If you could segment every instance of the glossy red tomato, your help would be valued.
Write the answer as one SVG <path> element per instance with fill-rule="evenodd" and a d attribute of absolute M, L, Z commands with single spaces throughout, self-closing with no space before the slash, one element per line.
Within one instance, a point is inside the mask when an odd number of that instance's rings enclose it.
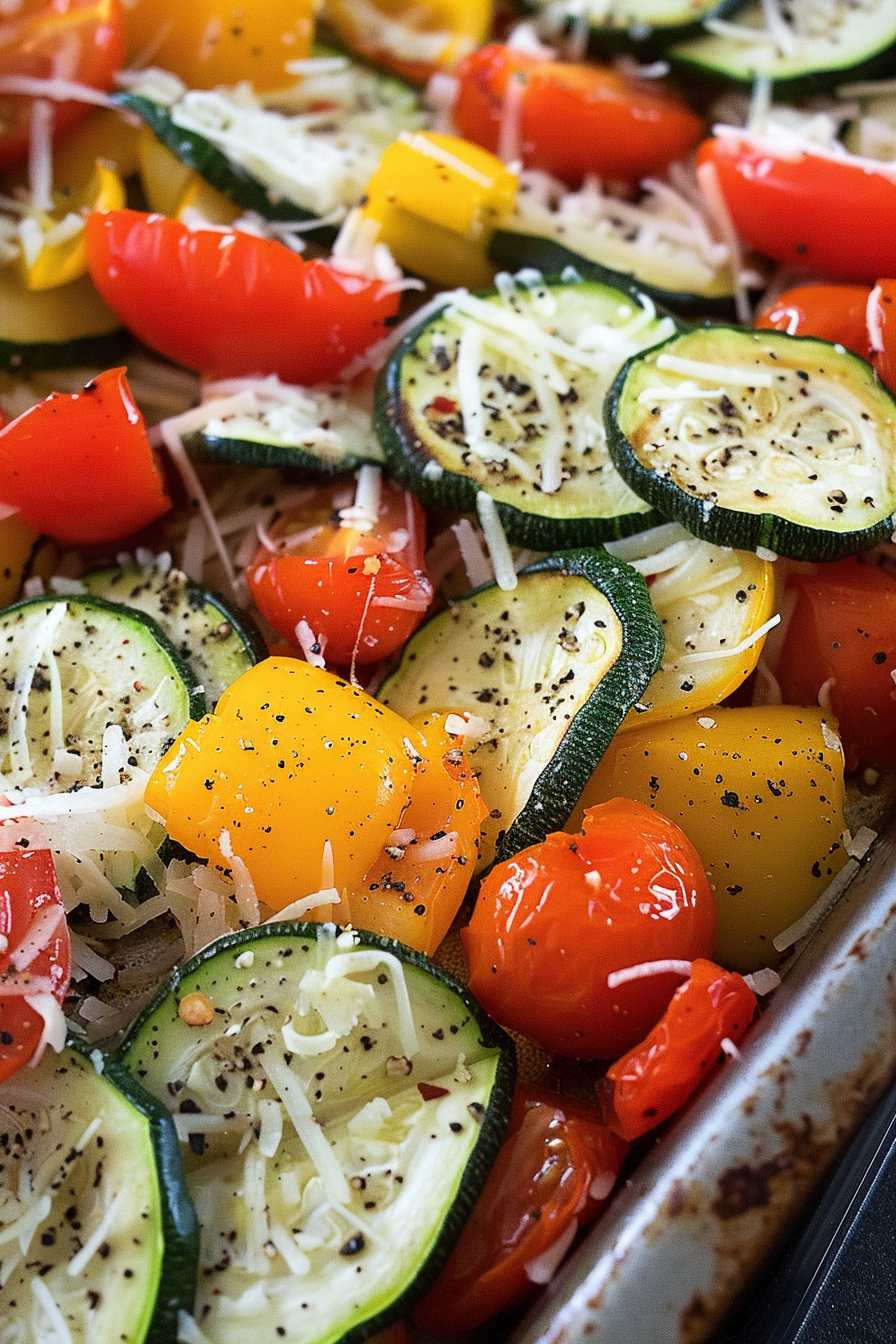
<path fill-rule="evenodd" d="M 50 850 L 38 848 L 0 852 L 0 1010 L 0 1083 L 32 1059 L 43 1032 L 45 1020 L 35 1005 L 39 995 L 50 995 L 62 1004 L 68 989 L 71 965 L 69 932 Z"/>
<path fill-rule="evenodd" d="M 383 480 L 376 524 L 364 530 L 350 517 L 355 493 L 353 482 L 310 490 L 305 502 L 280 517 L 249 567 L 247 577 L 254 602 L 276 632 L 295 646 L 299 641 L 297 626 L 303 621 L 317 640 L 326 663 L 348 668 L 352 662 L 362 665 L 382 660 L 401 647 L 424 617 L 434 593 L 423 569 L 425 515 L 416 499 L 390 480 Z"/>
<path fill-rule="evenodd" d="M 0 430 L 0 501 L 15 507 L 28 525 L 68 545 L 87 545 L 115 541 L 132 534 L 167 511 L 172 506 L 147 436 L 143 417 L 133 400 L 123 368 L 102 372 L 78 394 L 53 393 Z"/>
<path fill-rule="evenodd" d="M 525 167 L 542 169 L 576 186 L 589 174 L 632 182 L 663 170 L 670 162 L 685 155 L 697 141 L 703 124 L 690 108 L 653 81 L 638 80 L 611 67 L 550 61 L 494 43 L 465 58 L 457 67 L 458 91 L 452 115 L 459 134 L 491 150 L 521 158 Z"/>
<path fill-rule="evenodd" d="M 755 1014 L 756 996 L 741 975 L 726 970 L 705 959 L 696 959 L 691 966 L 690 977 L 677 989 L 664 1014 L 645 1040 L 612 1065 L 598 1085 L 598 1097 L 607 1125 L 631 1142 L 673 1115 L 685 1104 L 721 1058 L 723 1040 L 736 1045 L 744 1036 Z"/>
<path fill-rule="evenodd" d="M 790 335 L 809 336 L 840 344 L 867 360 L 871 353 L 867 325 L 866 311 L 871 290 L 867 285 L 807 284 L 792 288 L 781 294 L 767 311 L 756 317 L 754 328 L 783 331 Z"/>
<path fill-rule="evenodd" d="M 867 313 L 868 336 L 871 348 L 871 358 L 882 382 L 896 395 L 896 279 L 879 279 L 869 298 Z"/>
<path fill-rule="evenodd" d="M 712 137 L 701 145 L 697 156 L 698 174 L 711 164 L 736 231 L 748 246 L 783 264 L 799 266 L 832 280 L 872 284 L 881 275 L 896 274 L 896 178 L 865 166 L 868 161 L 808 152 L 776 154 L 767 142 L 745 134 Z"/>
<path fill-rule="evenodd" d="M 642 1039 L 662 1014 L 680 980 L 680 974 L 658 973 L 611 986 L 607 977 L 642 963 L 711 956 L 716 918 L 714 901 L 699 856 L 679 828 L 651 808 L 620 798 L 585 810 L 583 835 L 557 833 L 494 868 L 482 884 L 472 920 L 461 936 L 470 966 L 470 988 L 489 1013 L 505 1026 L 518 1030 L 555 1053 L 584 1058 L 613 1059 Z"/>
<path fill-rule="evenodd" d="M 275 373 L 288 382 L 310 384 L 332 380 L 354 358 L 385 334 L 385 324 L 397 315 L 400 295 L 386 283 L 340 272 L 323 259 L 306 261 L 283 243 L 236 231 L 191 230 L 181 222 L 159 215 L 123 210 L 89 215 L 85 232 L 90 275 L 105 301 L 142 341 L 168 358 L 209 375 L 225 377 Z"/>
<path fill-rule="evenodd" d="M 813 574 L 796 574 L 792 579 L 798 597 L 776 672 L 786 703 L 814 706 L 821 697 L 837 717 L 849 771 L 865 765 L 880 770 L 896 767 L 896 631 L 896 576 L 870 558 L 857 557 L 818 566 Z"/>
<path fill-rule="evenodd" d="M 45 79 L 60 78 L 88 85 L 102 91 L 110 91 L 124 57 L 122 0 L 19 0 L 15 6 L 5 6 L 0 28 L 0 78 L 17 77 Z M 34 100 L 30 96 L 0 93 L 0 167 L 24 161 L 28 156 Z M 84 120 L 91 111 L 90 103 L 74 101 L 52 101 L 52 133 L 54 137 Z"/>
<path fill-rule="evenodd" d="M 598 1111 L 523 1083 L 517 1086 L 507 1137 L 459 1241 L 434 1286 L 413 1314 L 419 1326 L 440 1335 L 472 1329 L 524 1298 L 549 1277 L 552 1248 L 558 1263 L 579 1228 L 593 1219 L 609 1195 L 629 1146 L 603 1124 Z"/>

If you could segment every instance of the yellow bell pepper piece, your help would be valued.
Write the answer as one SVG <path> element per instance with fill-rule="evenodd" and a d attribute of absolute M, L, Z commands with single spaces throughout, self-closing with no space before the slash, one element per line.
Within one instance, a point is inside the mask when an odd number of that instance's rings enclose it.
<path fill-rule="evenodd" d="M 484 253 L 492 233 L 513 210 L 519 179 L 494 154 L 463 139 L 434 132 L 404 133 L 385 151 L 379 167 L 368 184 L 362 215 L 379 224 L 378 241 L 385 243 L 401 266 L 442 285 L 489 286 L 495 271 Z"/>
<path fill-rule="evenodd" d="M 108 334 L 121 328 L 121 322 L 99 295 L 88 276 L 84 275 L 68 284 L 45 290 L 27 290 L 17 267 L 11 264 L 0 269 L 0 341 L 19 347 L 35 344 L 51 344 L 61 346 L 68 342 Z"/>
<path fill-rule="evenodd" d="M 487 812 L 476 779 L 463 750 L 463 740 L 446 732 L 444 715 L 415 716 L 410 722 L 427 752 L 417 766 L 411 800 L 401 820 L 400 836 L 404 842 L 388 844 L 365 874 L 362 884 L 348 896 L 352 924 L 401 941 L 431 957 L 446 936 L 467 890 L 478 855 L 480 826 Z"/>
<path fill-rule="evenodd" d="M 172 837 L 220 868 L 232 868 L 235 858 L 245 864 L 259 899 L 274 911 L 330 888 L 334 899 L 309 912 L 309 917 L 362 922 L 376 932 L 387 932 L 380 922 L 367 920 L 356 898 L 402 821 L 418 779 L 434 773 L 421 789 L 417 824 L 429 831 L 438 759 L 427 740 L 405 720 L 341 678 L 294 658 L 269 658 L 244 674 L 220 698 L 215 713 L 188 725 L 157 768 L 147 786 L 146 803 L 162 816 Z M 451 799 L 470 797 L 471 828 L 478 830 L 478 793 L 473 785 Z M 469 875 L 475 866 L 475 840 L 463 865 Z M 445 830 L 446 810 L 443 801 L 437 827 Z M 430 922 L 412 914 L 423 927 Z"/>
<path fill-rule="evenodd" d="M 392 71 L 413 82 L 424 82 L 436 71 L 453 69 L 461 59 L 483 43 L 491 29 L 493 7 L 489 0 L 325 0 L 325 16 L 344 43 L 373 63 Z"/>
<path fill-rule="evenodd" d="M 87 262 L 83 223 L 85 214 L 94 210 L 105 211 L 123 208 L 126 198 L 124 184 L 116 171 L 101 160 L 97 160 L 92 177 L 80 190 L 54 193 L 54 213 L 37 212 L 29 218 L 35 222 L 42 237 L 42 244 L 32 252 L 30 246 L 24 246 L 21 258 L 21 273 L 27 288 L 31 290 L 45 290 L 65 285 L 87 274 Z"/>
<path fill-rule="evenodd" d="M 820 709 L 767 706 L 755 708 L 723 708 L 617 734 L 590 781 L 566 829 L 578 830 L 584 808 L 621 796 L 652 806 L 681 827 L 701 856 L 717 902 L 718 918 L 714 956 L 723 966 L 745 973 L 780 961 L 772 940 L 807 912 L 846 861 L 844 805 L 843 753 L 830 721 Z"/>
<path fill-rule="evenodd" d="M 140 127 L 137 137 L 137 156 L 141 186 L 150 210 L 171 217 L 175 217 L 185 193 L 195 178 L 195 172 L 162 143 L 146 125 Z"/>
<path fill-rule="evenodd" d="M 53 149 L 53 181 L 56 188 L 73 190 L 90 178 L 98 158 L 112 167 L 121 179 L 127 179 L 138 171 L 137 148 L 138 129 L 118 111 L 106 108 L 97 108 L 89 117 L 55 143 Z"/>
<path fill-rule="evenodd" d="M 666 643 L 662 667 L 653 677 L 636 708 L 631 709 L 622 727 L 626 729 L 642 727 L 649 722 L 681 716 L 717 704 L 732 694 L 753 671 L 762 651 L 765 637 L 749 642 L 773 614 L 775 598 L 774 564 L 749 552 L 726 550 L 706 542 L 693 541 L 690 553 L 681 563 L 655 576 L 649 588 L 652 604 L 663 625 Z"/>
<path fill-rule="evenodd" d="M 197 213 L 210 224 L 215 225 L 229 226 L 245 212 L 224 194 L 213 187 L 198 173 L 193 173 L 188 181 L 175 213 L 176 218 L 183 219 L 186 212 Z"/>

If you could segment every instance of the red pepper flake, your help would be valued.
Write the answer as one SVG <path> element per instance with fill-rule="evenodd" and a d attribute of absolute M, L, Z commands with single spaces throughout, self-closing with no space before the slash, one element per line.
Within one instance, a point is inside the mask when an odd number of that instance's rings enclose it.
<path fill-rule="evenodd" d="M 445 1096 L 450 1095 L 448 1089 L 424 1082 L 418 1082 L 417 1087 L 419 1092 L 424 1101 L 430 1101 Z"/>
<path fill-rule="evenodd" d="M 433 400 L 428 408 L 438 414 L 445 415 L 453 414 L 457 409 L 458 403 L 452 399 L 438 394 Z"/>

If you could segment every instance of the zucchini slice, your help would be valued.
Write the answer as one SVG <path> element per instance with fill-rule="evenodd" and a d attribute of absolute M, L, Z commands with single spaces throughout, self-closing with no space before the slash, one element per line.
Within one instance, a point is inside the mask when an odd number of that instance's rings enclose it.
<path fill-rule="evenodd" d="M 514 270 L 531 265 L 546 274 L 561 274 L 570 266 L 583 278 L 615 286 L 636 284 L 657 303 L 676 312 L 720 316 L 734 316 L 735 288 L 725 246 L 698 234 L 693 221 L 669 220 L 666 228 L 640 205 L 620 201 L 618 211 L 611 207 L 600 223 L 566 217 L 550 208 L 525 208 L 493 235 L 487 252 L 494 264 Z"/>
<path fill-rule="evenodd" d="M 428 121 L 416 92 L 399 80 L 337 58 L 326 73 L 309 72 L 274 108 L 252 97 L 243 84 L 236 89 L 186 90 L 168 104 L 136 91 L 116 95 L 117 102 L 140 115 L 157 137 L 176 156 L 237 205 L 272 220 L 311 220 L 335 214 L 340 218 L 359 201 L 385 150 L 402 131 L 419 131 Z M 304 235 L 320 243 L 331 243 L 337 231 L 332 218 Z"/>
<path fill-rule="evenodd" d="M 634 490 L 701 539 L 745 550 L 761 548 L 796 559 L 820 561 L 860 552 L 892 534 L 896 520 L 896 399 L 879 384 L 871 365 L 840 347 L 812 338 L 720 327 L 691 330 L 632 360 L 623 368 L 606 406 L 608 443 L 618 469 Z"/>
<path fill-rule="evenodd" d="M 611 52 L 630 47 L 641 48 L 645 46 L 661 48 L 666 43 L 700 31 L 700 22 L 708 17 L 726 14 L 737 9 L 744 0 L 583 0 L 526 0 L 527 7 L 543 15 L 543 22 L 552 30 L 559 28 L 573 29 L 582 24 L 587 24 L 590 46 L 599 51 Z"/>
<path fill-rule="evenodd" d="M 145 568 L 133 563 L 91 571 L 79 580 L 88 594 L 141 611 L 156 621 L 184 661 L 191 667 L 203 689 L 207 706 L 213 709 L 222 693 L 237 677 L 268 655 L 267 647 L 252 617 L 246 612 L 236 610 L 220 595 L 205 589 L 177 569 Z"/>
<path fill-rule="evenodd" d="M 749 552 L 719 547 L 695 538 L 674 522 L 616 543 L 607 543 L 607 549 L 648 578 L 651 603 L 664 628 L 665 646 L 663 661 L 641 699 L 631 710 L 622 728 L 640 727 L 649 722 L 680 717 L 722 702 L 744 682 L 757 664 L 773 612 L 775 597 L 774 564 Z"/>
<path fill-rule="evenodd" d="M 595 549 L 553 554 L 521 572 L 516 589 L 508 593 L 491 584 L 481 587 L 427 621 L 406 645 L 400 665 L 382 686 L 378 697 L 392 709 L 408 718 L 422 711 L 468 712 L 485 722 L 480 739 L 466 748 L 490 814 L 483 823 L 480 869 L 504 859 L 562 828 L 596 765 L 632 705 L 639 701 L 659 666 L 664 646 L 662 628 L 652 608 L 644 581 L 632 568 Z"/>
<path fill-rule="evenodd" d="M 774 27 L 768 23 L 766 9 L 760 0 L 752 0 L 735 15 L 730 27 L 724 22 L 708 24 L 709 32 L 669 48 L 665 55 L 676 64 L 749 84 L 759 74 L 792 92 L 830 91 L 831 79 L 849 72 L 850 78 L 865 79 L 892 73 L 896 43 L 896 9 L 890 0 L 839 0 L 823 9 L 795 3 L 787 6 Z"/>
<path fill-rule="evenodd" d="M 47 1050 L 36 1069 L 24 1069 L 3 1084 L 0 1135 L 0 1206 L 4 1235 L 0 1250 L 0 1322 L 19 1321 L 21 1332 L 3 1330 L 4 1339 L 28 1341 L 73 1340 L 104 1344 L 169 1344 L 177 1335 L 178 1312 L 190 1309 L 194 1296 L 198 1238 L 195 1216 L 183 1182 L 177 1136 L 170 1114 L 117 1064 L 69 1047 L 58 1056 Z"/>
<path fill-rule="evenodd" d="M 498 277 L 499 290 L 478 297 L 461 292 L 446 296 L 445 306 L 404 337 L 386 366 L 377 387 L 375 423 L 391 472 L 431 506 L 474 512 L 480 490 L 493 497 L 508 540 L 539 552 L 627 535 L 650 524 L 650 507 L 627 486 L 609 461 L 602 419 L 604 398 L 626 357 L 675 333 L 675 319 L 659 313 L 651 298 L 636 290 L 583 280 L 578 276 L 546 281 L 537 271 L 521 271 L 517 277 Z"/>
<path fill-rule="evenodd" d="M 292 922 L 264 926 L 222 938 L 180 969 L 169 988 L 133 1027 L 118 1053 L 124 1065 L 173 1110 L 184 1147 L 185 1176 L 202 1227 L 196 1316 L 205 1337 L 218 1344 L 271 1344 L 286 1338 L 324 1344 L 365 1338 L 405 1311 L 433 1280 L 466 1218 L 498 1148 L 509 1111 L 515 1066 L 513 1045 L 458 984 L 407 947 L 372 935 Z"/>
<path fill-rule="evenodd" d="M 0 766 L 6 786 L 46 795 L 101 785 L 103 777 L 103 745 L 106 728 L 117 724 L 123 732 L 129 766 L 151 773 L 170 743 L 191 719 L 201 718 L 206 704 L 193 675 L 156 623 L 141 612 L 91 597 L 47 596 L 25 600 L 0 613 Z"/>
<path fill-rule="evenodd" d="M 104 368 L 132 344 L 132 338 L 122 327 L 120 320 L 103 301 L 87 276 L 55 288 L 31 291 L 26 289 L 14 266 L 0 267 L 0 368 L 13 372 L 35 369 L 49 369 L 85 365 Z"/>
<path fill-rule="evenodd" d="M 209 421 L 200 431 L 187 437 L 186 446 L 195 460 L 232 462 L 256 467 L 293 468 L 331 475 L 349 474 L 365 463 L 383 464 L 383 453 L 371 423 L 370 397 L 350 386 L 307 388 L 285 385 L 274 376 L 263 379 L 230 380 L 225 384 L 210 385 L 206 390 L 206 397 L 245 391 L 256 403 L 244 413 L 229 413 Z"/>

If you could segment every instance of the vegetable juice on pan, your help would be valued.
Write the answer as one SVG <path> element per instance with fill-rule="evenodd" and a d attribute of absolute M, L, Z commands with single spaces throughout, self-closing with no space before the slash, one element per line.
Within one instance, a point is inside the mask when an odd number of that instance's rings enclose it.
<path fill-rule="evenodd" d="M 885 0 L 814 6 L 531 3 L 517 13 L 449 0 L 174 6 L 162 0 L 17 0 L 0 25 L 0 1246 L 0 1344 L 173 1341 L 399 1342 L 510 1326 L 676 1115 L 740 1051 L 792 956 L 892 808 L 896 775 L 896 28 Z"/>

